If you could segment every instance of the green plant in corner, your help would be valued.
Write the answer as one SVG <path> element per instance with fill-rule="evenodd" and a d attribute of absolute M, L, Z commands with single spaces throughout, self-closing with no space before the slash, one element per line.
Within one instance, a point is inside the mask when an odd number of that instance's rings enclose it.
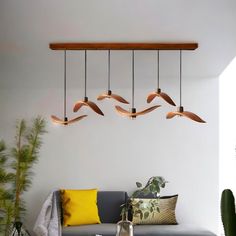
<path fill-rule="evenodd" d="M 10 224 L 14 223 L 15 230 L 17 230 L 19 235 L 18 228 L 20 231 L 19 225 L 21 226 L 24 214 L 26 210 L 24 202 L 22 197 L 23 193 L 28 190 L 32 183 L 32 169 L 33 165 L 37 162 L 39 155 L 39 151 L 42 144 L 42 135 L 47 132 L 45 128 L 46 124 L 44 118 L 38 117 L 33 120 L 31 125 L 27 125 L 25 120 L 18 121 L 16 127 L 15 146 L 9 149 L 7 157 L 9 161 L 10 172 L 8 175 L 10 176 L 8 184 L 4 184 L 0 186 L 0 190 L 3 194 L 5 191 L 11 195 L 3 195 L 2 194 L 1 203 L 1 212 L 7 213 L 2 215 L 3 220 L 6 224 L 6 229 Z M 2 146 L 4 147 L 1 153 L 2 154 L 0 171 L 3 170 L 3 176 L 7 174 L 6 172 L 6 150 L 3 144 Z M 4 204 L 8 200 L 7 196 L 8 196 L 12 203 L 10 206 L 11 211 L 9 212 Z"/>
<path fill-rule="evenodd" d="M 227 236 L 235 236 L 236 234 L 236 221 L 235 204 L 235 200 L 232 192 L 230 189 L 226 189 L 222 192 L 221 201 L 221 216 L 224 228 L 225 234 Z"/>

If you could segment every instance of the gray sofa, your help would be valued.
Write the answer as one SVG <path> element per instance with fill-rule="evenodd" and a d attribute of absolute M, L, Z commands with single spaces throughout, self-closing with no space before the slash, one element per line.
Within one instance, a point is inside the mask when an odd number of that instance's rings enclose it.
<path fill-rule="evenodd" d="M 127 198 L 127 193 L 120 191 L 98 191 L 98 197 L 97 201 L 100 219 L 102 223 L 101 224 L 89 225 L 62 227 L 62 236 L 95 236 L 96 234 L 106 236 L 116 236 L 116 224 L 120 219 L 120 205 L 126 202 Z M 216 236 L 212 232 L 196 227 L 185 226 L 180 224 L 178 225 L 134 225 L 134 235 L 141 236 Z"/>

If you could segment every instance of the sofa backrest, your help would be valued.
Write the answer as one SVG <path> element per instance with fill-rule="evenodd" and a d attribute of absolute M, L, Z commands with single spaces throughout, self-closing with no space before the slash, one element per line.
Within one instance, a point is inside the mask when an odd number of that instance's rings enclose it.
<path fill-rule="evenodd" d="M 98 191 L 97 200 L 98 209 L 101 222 L 104 223 L 117 223 L 121 218 L 121 205 L 125 203 L 127 200 L 127 193 L 124 191 Z"/>
<path fill-rule="evenodd" d="M 128 198 L 127 192 L 123 191 L 98 191 L 97 200 L 98 209 L 101 222 L 102 223 L 116 223 L 121 220 L 121 205 L 125 203 L 127 203 L 126 202 Z M 60 191 L 55 191 L 55 194 L 57 203 L 58 211 L 58 215 L 61 216 L 61 222 L 63 222 L 63 216 L 60 195 Z"/>

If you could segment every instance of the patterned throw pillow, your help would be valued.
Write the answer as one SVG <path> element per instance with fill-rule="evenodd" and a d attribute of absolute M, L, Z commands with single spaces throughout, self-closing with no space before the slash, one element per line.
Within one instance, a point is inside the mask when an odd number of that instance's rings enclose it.
<path fill-rule="evenodd" d="M 176 218 L 175 211 L 178 195 L 173 195 L 175 196 L 163 197 L 162 197 L 158 199 L 147 199 L 135 198 L 131 199 L 131 202 L 133 210 L 133 218 L 132 220 L 133 224 L 177 224 Z"/>

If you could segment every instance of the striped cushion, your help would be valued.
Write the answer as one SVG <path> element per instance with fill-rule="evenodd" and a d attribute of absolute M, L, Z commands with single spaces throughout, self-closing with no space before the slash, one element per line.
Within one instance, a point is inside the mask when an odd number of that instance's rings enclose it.
<path fill-rule="evenodd" d="M 133 212 L 137 212 L 133 216 L 132 222 L 135 224 L 177 224 L 175 213 L 175 211 L 178 195 L 174 195 L 174 196 L 167 197 L 163 197 L 158 199 L 149 199 L 133 198 L 132 200 Z M 146 211 L 147 213 L 147 208 L 144 207 L 150 204 L 150 203 L 155 204 L 153 205 L 158 206 L 159 210 L 159 212 L 156 210 L 152 212 L 149 212 L 148 217 L 142 217 L 142 219 L 141 220 L 141 215 L 145 216 L 144 215 Z M 141 204 L 140 204 L 138 209 L 136 208 L 139 201 L 139 204 L 141 200 Z"/>

